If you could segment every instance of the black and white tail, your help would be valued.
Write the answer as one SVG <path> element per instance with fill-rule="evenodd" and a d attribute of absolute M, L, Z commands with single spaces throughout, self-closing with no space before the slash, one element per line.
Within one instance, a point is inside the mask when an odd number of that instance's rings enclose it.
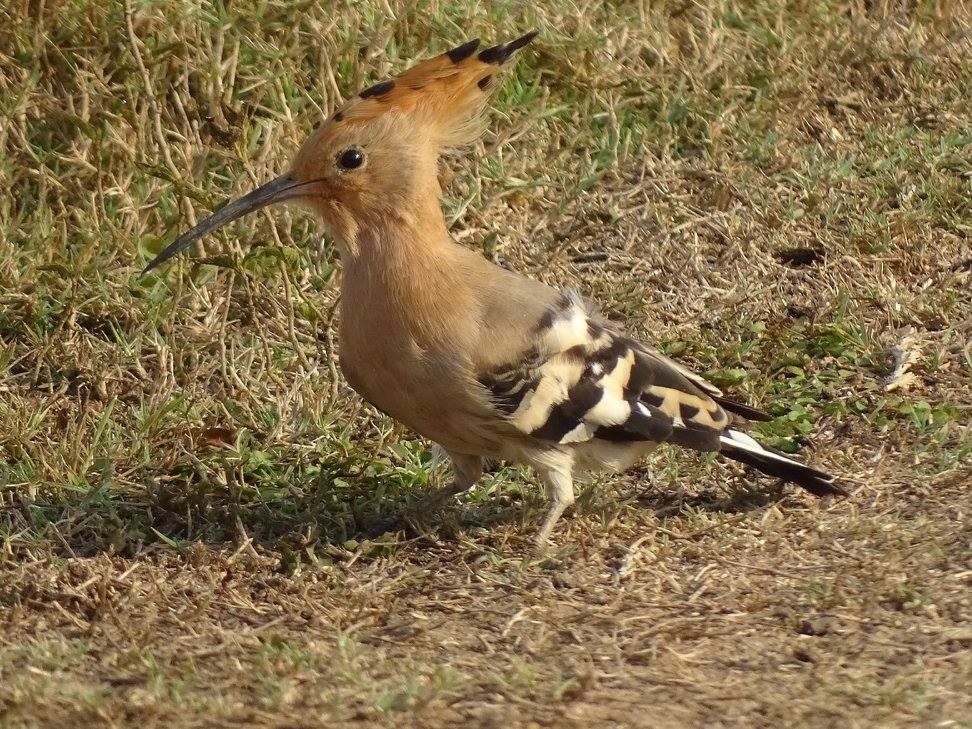
<path fill-rule="evenodd" d="M 765 474 L 781 478 L 796 484 L 817 496 L 836 495 L 847 495 L 846 491 L 834 483 L 835 477 L 822 471 L 800 463 L 782 454 L 763 446 L 745 433 L 730 429 L 720 435 L 720 453 L 731 459 L 750 465 Z"/>

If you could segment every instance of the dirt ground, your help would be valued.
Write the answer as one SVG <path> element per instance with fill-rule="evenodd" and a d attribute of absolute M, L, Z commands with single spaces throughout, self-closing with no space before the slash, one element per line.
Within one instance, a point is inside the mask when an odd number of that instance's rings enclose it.
<path fill-rule="evenodd" d="M 486 3 L 149 3 L 15 2 L 0 7 L 0 624 L 0 727 L 284 727 L 323 726 L 972 727 L 972 378 L 972 59 L 968 7 L 955 2 Z M 535 26 L 542 33 L 498 92 L 484 142 L 443 166 L 446 215 L 458 240 L 505 265 L 592 297 L 612 320 L 779 418 L 757 430 L 770 443 L 840 475 L 851 497 L 821 501 L 730 463 L 665 449 L 628 475 L 591 480 L 545 554 L 530 547 L 544 501 L 528 471 L 500 464 L 425 536 L 397 528 L 396 516 L 443 476 L 425 443 L 359 401 L 337 373 L 333 337 L 340 264 L 333 246 L 302 213 L 276 209 L 234 226 L 157 275 L 136 277 L 150 256 L 220 202 L 283 170 L 300 140 L 337 101 L 425 56 L 477 35 L 504 40 Z"/>

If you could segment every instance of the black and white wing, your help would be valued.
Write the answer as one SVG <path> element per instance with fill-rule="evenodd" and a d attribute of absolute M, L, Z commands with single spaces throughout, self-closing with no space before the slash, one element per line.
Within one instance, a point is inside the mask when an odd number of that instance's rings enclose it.
<path fill-rule="evenodd" d="M 564 296 L 537 324 L 534 349 L 517 362 L 483 375 L 479 381 L 488 389 L 495 407 L 520 431 L 540 441 L 561 444 L 667 442 L 700 451 L 715 452 L 751 465 L 763 472 L 795 482 L 816 494 L 843 493 L 831 476 L 763 446 L 748 435 L 731 427 L 730 413 L 746 419 L 766 420 L 770 417 L 751 407 L 726 399 L 718 388 L 669 358 L 618 333 L 596 319 L 576 297 Z"/>

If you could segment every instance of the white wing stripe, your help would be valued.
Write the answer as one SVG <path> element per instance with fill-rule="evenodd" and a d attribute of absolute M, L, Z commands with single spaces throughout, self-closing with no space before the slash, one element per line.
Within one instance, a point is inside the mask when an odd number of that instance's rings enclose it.
<path fill-rule="evenodd" d="M 773 460 L 782 463 L 790 464 L 799 468 L 808 468 L 806 465 L 782 455 L 766 449 L 757 441 L 750 436 L 740 431 L 734 430 L 727 430 L 724 434 L 720 436 L 720 441 L 726 444 L 745 451 L 756 454 L 762 458 Z M 832 476 L 828 479 L 821 479 L 829 482 L 834 482 L 835 478 Z"/>

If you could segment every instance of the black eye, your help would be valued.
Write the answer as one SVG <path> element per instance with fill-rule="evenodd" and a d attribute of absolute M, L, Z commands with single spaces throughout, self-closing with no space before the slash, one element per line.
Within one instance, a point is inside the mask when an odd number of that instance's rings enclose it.
<path fill-rule="evenodd" d="M 364 163 L 364 155 L 358 148 L 350 148 L 342 153 L 337 161 L 342 168 L 350 170 L 358 168 Z"/>

